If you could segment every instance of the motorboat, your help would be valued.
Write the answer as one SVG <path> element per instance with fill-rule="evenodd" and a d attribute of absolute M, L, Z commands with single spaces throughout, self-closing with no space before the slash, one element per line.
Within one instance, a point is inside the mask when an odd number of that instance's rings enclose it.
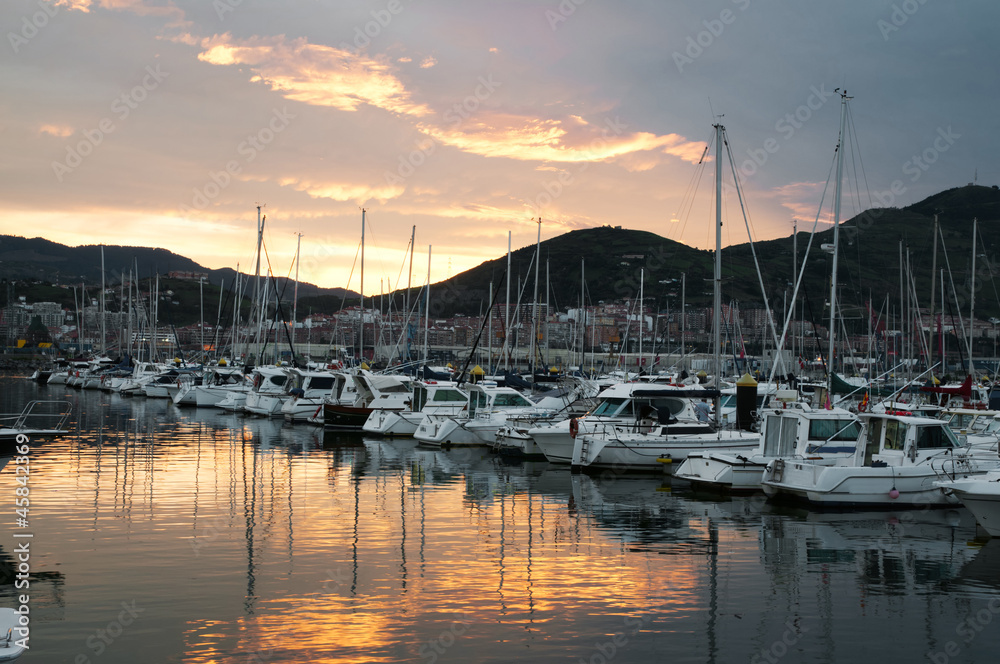
<path fill-rule="evenodd" d="M 803 500 L 818 505 L 878 506 L 893 505 L 921 506 L 954 504 L 958 501 L 944 492 L 936 483 L 984 473 L 1000 466 L 1000 459 L 995 455 L 979 455 L 961 442 L 953 431 L 941 420 L 897 413 L 863 414 L 864 431 L 849 462 L 836 465 L 824 465 L 811 459 L 779 458 L 767 463 L 761 483 L 764 491 L 769 497 Z"/>
<path fill-rule="evenodd" d="M 852 460 L 862 433 L 862 423 L 856 415 L 843 408 L 822 409 L 814 408 L 797 400 L 762 411 L 761 438 L 757 448 L 747 455 L 707 451 L 690 453 L 674 472 L 674 476 L 705 488 L 721 491 L 759 491 L 764 470 L 767 464 L 779 458 L 808 460 L 821 465 L 831 465 Z"/>

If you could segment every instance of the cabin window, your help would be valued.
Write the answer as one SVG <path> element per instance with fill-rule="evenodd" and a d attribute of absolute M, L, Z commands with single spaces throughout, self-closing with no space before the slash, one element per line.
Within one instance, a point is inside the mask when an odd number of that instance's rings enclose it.
<path fill-rule="evenodd" d="M 846 419 L 824 419 L 820 420 L 811 420 L 809 426 L 809 440 L 856 441 L 860 435 L 861 429 L 860 423 L 856 420 Z"/>
<path fill-rule="evenodd" d="M 904 446 L 907 425 L 897 420 L 885 420 L 885 433 L 884 450 L 897 450 L 902 451 Z"/>
<path fill-rule="evenodd" d="M 721 408 L 735 408 L 737 404 L 737 399 L 735 395 L 726 395 L 722 397 L 720 404 Z"/>
<path fill-rule="evenodd" d="M 960 414 L 953 414 L 948 423 L 951 428 L 961 429 L 967 428 L 972 421 L 974 417 L 970 414 Z"/>
<path fill-rule="evenodd" d="M 467 401 L 467 396 L 458 390 L 444 389 L 440 389 L 434 392 L 431 400 L 435 402 L 447 402 L 451 403 L 456 402 L 463 403 Z"/>
<path fill-rule="evenodd" d="M 920 427 L 917 434 L 916 443 L 918 450 L 931 449 L 947 449 L 959 446 L 951 430 L 941 426 L 928 426 L 924 427 Z"/>
<path fill-rule="evenodd" d="M 767 417 L 765 439 L 764 455 L 772 457 L 787 457 L 795 454 L 795 445 L 797 418 L 785 417 L 778 415 L 771 415 Z"/>
<path fill-rule="evenodd" d="M 283 375 L 277 376 L 271 376 L 269 380 L 273 385 L 278 386 L 283 386 L 287 379 L 287 376 Z"/>
<path fill-rule="evenodd" d="M 314 376 L 310 378 L 309 387 L 310 389 L 321 390 L 331 390 L 335 382 L 335 376 Z"/>
<path fill-rule="evenodd" d="M 520 395 L 515 393 L 516 394 L 498 394 L 493 402 L 496 407 L 516 407 L 531 406 L 531 403 L 526 400 Z"/>
<path fill-rule="evenodd" d="M 608 398 L 601 402 L 595 410 L 590 414 L 596 416 L 614 416 L 618 414 L 627 400 L 624 398 Z"/>
<path fill-rule="evenodd" d="M 414 387 L 413 398 L 413 402 L 411 410 L 414 412 L 420 412 L 427 401 L 427 389 L 418 385 Z"/>
<path fill-rule="evenodd" d="M 660 399 L 654 399 L 652 403 L 657 410 L 661 415 L 664 411 L 668 411 L 670 415 L 677 415 L 685 409 L 685 403 L 683 400 L 674 398 L 662 398 Z"/>
<path fill-rule="evenodd" d="M 393 384 L 395 385 L 390 385 L 384 388 L 380 388 L 378 391 L 382 393 L 407 393 L 411 392 L 409 384 Z"/>

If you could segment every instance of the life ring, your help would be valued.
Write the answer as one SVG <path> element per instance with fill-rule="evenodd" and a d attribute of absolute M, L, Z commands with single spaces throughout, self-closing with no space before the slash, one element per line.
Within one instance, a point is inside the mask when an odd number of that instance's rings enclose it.
<path fill-rule="evenodd" d="M 569 430 L 571 437 L 575 439 L 579 432 L 579 423 L 578 418 L 571 418 L 569 425 Z"/>
<path fill-rule="evenodd" d="M 858 412 L 862 413 L 866 411 L 867 405 L 863 402 L 859 402 L 858 407 L 857 405 Z"/>

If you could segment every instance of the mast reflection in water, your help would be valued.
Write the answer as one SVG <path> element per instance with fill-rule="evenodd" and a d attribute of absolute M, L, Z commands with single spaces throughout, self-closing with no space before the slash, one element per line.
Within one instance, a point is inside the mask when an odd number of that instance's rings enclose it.
<path fill-rule="evenodd" d="M 1000 553 L 995 542 L 981 540 L 972 517 L 962 510 L 814 513 L 769 505 L 760 498 L 701 497 L 663 478 L 577 475 L 545 463 L 504 465 L 483 450 L 430 451 L 407 441 L 376 441 L 343 434 L 326 437 L 316 428 L 177 406 L 162 400 L 129 399 L 4 377 L 0 390 L 3 412 L 17 411 L 31 398 L 68 399 L 75 403 L 70 436 L 34 442 L 31 453 L 32 647 L 24 661 L 81 662 L 598 662 L 895 661 L 924 661 L 952 648 L 948 662 L 992 661 L 1000 643 L 994 628 L 971 629 L 1000 610 Z M 9 510 L 0 544 L 0 606 L 15 606 L 13 538 L 15 476 L 10 464 L 0 472 L 0 493 Z M 133 608 L 135 620 L 119 622 L 123 604 Z"/>

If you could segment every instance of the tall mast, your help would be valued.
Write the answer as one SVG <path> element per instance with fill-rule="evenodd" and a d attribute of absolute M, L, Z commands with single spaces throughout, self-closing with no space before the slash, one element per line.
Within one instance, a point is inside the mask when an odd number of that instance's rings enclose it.
<path fill-rule="evenodd" d="M 936 264 L 937 254 L 938 232 L 938 215 L 934 214 L 934 232 L 931 278 L 930 318 L 930 337 L 928 366 L 932 368 L 934 364 L 935 320 L 935 303 L 936 287 L 934 276 L 937 272 Z"/>
<path fill-rule="evenodd" d="M 973 349 L 974 316 L 975 294 L 976 290 L 975 286 L 976 268 L 977 230 L 977 218 L 974 218 L 973 228 L 972 247 L 971 281 L 970 298 L 970 321 L 968 346 L 969 356 L 969 374 L 973 376 L 975 372 L 972 357 Z"/>
<path fill-rule="evenodd" d="M 722 388 L 721 345 L 721 272 L 722 218 L 721 210 L 722 174 L 722 144 L 724 128 L 721 124 L 715 124 L 716 158 L 716 199 L 715 203 L 716 211 L 716 243 L 714 273 L 713 328 L 713 342 L 714 346 L 713 369 L 717 391 Z M 716 396 L 714 414 L 715 426 L 719 426 L 721 422 L 721 400 Z"/>
<path fill-rule="evenodd" d="M 798 272 L 797 257 L 797 220 L 793 219 L 793 281 L 793 297 L 791 305 L 791 319 L 794 325 L 796 322 L 796 302 L 794 286 L 797 279 Z M 794 367 L 795 345 L 795 334 L 793 328 L 791 345 L 793 358 L 792 362 Z"/>
<path fill-rule="evenodd" d="M 528 368 L 534 375 L 535 363 L 535 358 L 538 324 L 538 288 L 540 257 L 540 235 L 542 219 L 540 216 L 537 220 L 538 228 L 536 246 L 535 280 L 532 307 L 532 322 L 531 337 L 529 347 Z"/>
<path fill-rule="evenodd" d="M 643 343 L 644 321 L 644 268 L 640 268 L 640 275 L 639 310 L 639 322 L 638 335 L 639 339 L 638 348 L 638 354 L 637 373 L 641 373 L 641 367 L 643 355 Z"/>
<path fill-rule="evenodd" d="M 429 357 L 429 314 L 431 275 L 431 267 L 432 245 L 428 245 L 427 287 L 425 301 L 424 341 L 424 363 L 427 364 Z"/>
<path fill-rule="evenodd" d="M 364 269 L 365 247 L 365 228 L 366 222 L 365 220 L 366 210 L 362 208 L 361 250 L 360 273 L 360 332 L 358 356 L 359 362 L 364 362 Z"/>
<path fill-rule="evenodd" d="M 105 287 L 105 270 L 104 247 L 105 246 L 101 245 L 101 289 L 100 308 L 101 318 L 100 322 L 101 340 L 101 351 L 102 357 L 107 355 L 106 346 L 106 310 Z"/>
<path fill-rule="evenodd" d="M 509 359 L 511 352 L 509 342 L 511 333 L 510 324 L 510 295 L 511 273 L 511 231 L 508 231 L 507 271 L 505 313 L 505 337 L 504 348 L 508 348 L 505 360 L 505 369 L 509 369 Z"/>
<path fill-rule="evenodd" d="M 415 232 L 416 226 L 414 225 L 411 230 L 410 251 L 407 285 L 406 295 L 404 299 L 404 309 L 406 316 L 404 325 L 406 326 L 405 333 L 409 336 L 410 314 L 410 303 L 409 299 L 411 294 L 411 286 L 413 266 L 413 260 L 415 240 Z M 409 354 L 411 344 L 407 343 L 407 362 L 412 360 Z"/>
<path fill-rule="evenodd" d="M 586 321 L 585 298 L 585 259 L 581 257 L 581 288 L 579 325 L 581 329 L 580 344 L 580 371 L 583 372 L 585 361 Z"/>
<path fill-rule="evenodd" d="M 840 221 L 844 142 L 847 102 L 849 98 L 845 89 L 841 94 L 842 103 L 840 129 L 837 150 L 837 168 L 834 207 L 834 249 L 832 257 L 830 307 L 827 395 L 832 394 L 833 375 L 834 369 L 836 306 L 838 254 L 839 250 L 839 229 Z"/>
<path fill-rule="evenodd" d="M 686 352 L 686 273 L 682 273 L 682 293 L 681 316 L 681 352 L 680 357 L 681 367 L 683 371 Z"/>
<path fill-rule="evenodd" d="M 251 311 L 256 312 L 260 302 L 260 273 L 262 246 L 263 230 L 263 220 L 261 214 L 262 204 L 256 205 L 257 213 L 257 240 L 256 263 L 254 285 L 253 307 Z M 261 360 L 255 357 L 260 348 L 259 344 L 262 325 L 262 317 L 259 317 L 257 332 L 255 338 L 254 358 L 255 363 Z"/>
<path fill-rule="evenodd" d="M 292 319 L 291 342 L 293 353 L 292 361 L 295 365 L 294 348 L 296 341 L 297 302 L 297 295 L 299 283 L 299 263 L 301 240 L 303 235 L 300 231 L 297 235 L 297 247 L 295 260 L 296 266 L 295 279 L 295 283 L 293 291 L 293 304 Z"/>

